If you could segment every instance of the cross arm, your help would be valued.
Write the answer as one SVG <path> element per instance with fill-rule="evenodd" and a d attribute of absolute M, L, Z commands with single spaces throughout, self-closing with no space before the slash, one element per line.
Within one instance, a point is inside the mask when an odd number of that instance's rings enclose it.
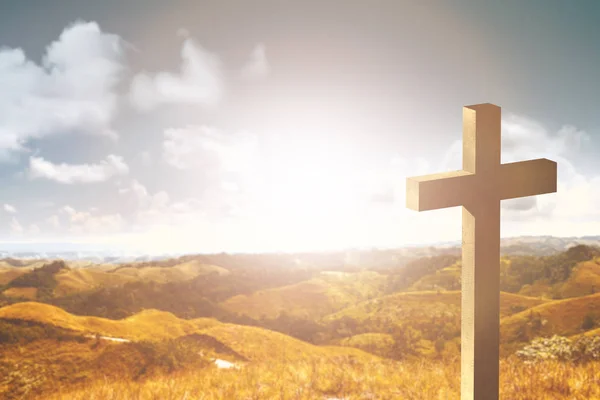
<path fill-rule="evenodd" d="M 445 173 L 434 174 L 416 177 L 407 178 L 406 185 L 406 203 L 408 208 L 417 211 L 424 211 L 459 206 L 463 204 L 464 200 L 464 195 L 471 192 L 475 175 L 466 171 L 461 170 Z"/>
<path fill-rule="evenodd" d="M 557 191 L 557 163 L 547 159 L 536 159 L 520 162 L 502 164 L 500 168 L 500 196 L 502 200 L 510 199 L 542 194 L 553 193 Z"/>

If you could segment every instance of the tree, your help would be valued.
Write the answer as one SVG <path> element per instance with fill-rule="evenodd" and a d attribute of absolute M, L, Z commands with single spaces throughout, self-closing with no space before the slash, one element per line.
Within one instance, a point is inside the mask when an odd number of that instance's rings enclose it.
<path fill-rule="evenodd" d="M 585 330 L 589 330 L 595 327 L 595 321 L 594 316 L 588 313 L 584 318 L 581 327 L 581 329 Z"/>

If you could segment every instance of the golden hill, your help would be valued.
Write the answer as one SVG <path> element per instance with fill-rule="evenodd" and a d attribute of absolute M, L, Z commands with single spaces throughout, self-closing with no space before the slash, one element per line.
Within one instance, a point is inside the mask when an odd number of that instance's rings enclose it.
<path fill-rule="evenodd" d="M 180 319 L 169 313 L 155 310 L 147 310 L 122 320 L 112 320 L 96 317 L 76 316 L 54 306 L 32 302 L 24 302 L 0 308 L 0 319 L 9 320 L 23 320 L 46 324 L 87 335 L 98 334 L 102 336 L 132 340 L 157 342 L 168 339 L 174 339 L 196 334 L 210 336 L 228 348 L 250 361 L 279 360 L 303 360 L 328 356 L 339 356 L 374 357 L 360 350 L 340 347 L 323 347 L 313 345 L 280 333 L 261 328 L 231 324 L 223 324 L 213 319 L 203 318 L 188 320 Z"/>
<path fill-rule="evenodd" d="M 12 267 L 0 267 L 0 285 L 4 285 L 8 283 L 18 277 L 30 272 L 31 269 L 27 267 L 18 268 Z"/>
<path fill-rule="evenodd" d="M 89 268 L 65 269 L 54 275 L 57 284 L 54 290 L 54 295 L 58 297 L 67 295 L 100 287 L 106 287 L 119 286 L 129 282 L 136 281 L 136 278 L 125 274 L 116 272 L 112 273 L 105 272 L 94 267 L 87 267 Z"/>
<path fill-rule="evenodd" d="M 286 361 L 296 361 L 335 356 L 352 356 L 367 359 L 374 359 L 374 356 L 357 349 L 332 346 L 316 346 L 280 333 L 261 328 L 248 326 L 229 324 L 219 324 L 203 330 L 203 334 L 213 337 L 250 361 L 267 361 L 271 360 Z"/>
<path fill-rule="evenodd" d="M 261 328 L 231 324 L 225 324 L 211 318 L 201 318 L 190 320 L 179 319 L 171 313 L 155 310 L 145 310 L 137 314 L 122 320 L 112 320 L 98 317 L 78 316 L 73 315 L 57 307 L 45 304 L 33 302 L 23 302 L 0 308 L 0 319 L 11 320 L 23 320 L 52 325 L 60 328 L 85 334 L 99 334 L 103 336 L 127 339 L 134 341 L 144 340 L 149 341 L 156 341 L 181 337 L 197 333 L 201 333 L 215 338 L 249 359 L 261 359 L 273 356 L 273 351 L 280 348 L 292 358 L 296 358 L 299 354 L 321 348 L 290 337 L 286 335 Z"/>
<path fill-rule="evenodd" d="M 111 272 L 132 277 L 138 280 L 147 281 L 153 281 L 159 283 L 175 282 L 189 280 L 197 277 L 201 275 L 206 275 L 212 273 L 217 273 L 221 275 L 228 275 L 229 271 L 221 267 L 202 263 L 198 260 L 191 260 L 182 262 L 176 265 L 167 267 L 159 266 L 145 266 L 138 267 L 134 265 L 132 266 L 118 267 Z"/>
<path fill-rule="evenodd" d="M 383 353 L 384 349 L 389 349 L 389 340 L 380 336 L 371 336 L 367 334 L 389 334 L 394 341 L 394 334 L 410 337 L 410 348 L 417 348 L 420 356 L 437 356 L 452 355 L 458 351 L 461 325 L 461 296 L 459 291 L 426 291 L 397 293 L 373 300 L 369 300 L 327 316 L 321 321 L 325 328 L 317 340 L 320 343 L 340 344 L 365 350 L 375 347 L 374 354 L 394 356 L 390 353 Z M 501 292 L 501 316 L 508 316 L 530 307 L 545 303 L 545 300 Z"/>
<path fill-rule="evenodd" d="M 6 289 L 2 293 L 3 295 L 10 298 L 18 299 L 22 299 L 35 300 L 37 296 L 38 289 L 34 287 L 14 287 Z"/>
<path fill-rule="evenodd" d="M 0 259 L 0 268 L 21 268 L 30 269 L 37 268 L 42 266 L 48 262 L 48 260 L 32 259 L 18 259 L 6 258 L 4 259 Z"/>
<path fill-rule="evenodd" d="M 419 279 L 406 290 L 413 291 L 434 290 L 438 288 L 443 288 L 449 290 L 456 290 L 460 288 L 461 268 L 461 263 L 460 260 L 455 263 L 447 267 L 438 270 L 433 273 L 424 276 Z"/>
<path fill-rule="evenodd" d="M 568 279 L 553 284 L 547 279 L 541 279 L 537 280 L 531 284 L 524 285 L 518 293 L 530 296 L 549 298 L 561 299 L 577 297 L 600 292 L 600 257 L 595 258 L 577 263 L 573 268 Z"/>
<path fill-rule="evenodd" d="M 344 338 L 333 343 L 338 344 L 341 346 L 350 347 L 360 349 L 369 353 L 384 357 L 388 357 L 392 353 L 394 344 L 395 342 L 392 335 L 383 333 L 365 333 Z"/>
<path fill-rule="evenodd" d="M 578 263 L 574 268 L 568 280 L 557 287 L 556 292 L 561 298 L 570 298 L 600 292 L 600 258 L 595 258 L 595 259 Z"/>
<path fill-rule="evenodd" d="M 461 299 L 460 291 L 423 291 L 419 292 L 402 292 L 363 302 L 322 318 L 324 322 L 329 322 L 346 317 L 355 318 L 360 325 L 365 320 L 403 320 L 414 314 L 429 318 L 449 313 L 460 315 Z M 501 318 L 547 302 L 548 300 L 501 292 L 500 307 Z"/>
<path fill-rule="evenodd" d="M 17 320 L 23 320 L 52 325 L 61 328 L 88 334 L 99 334 L 104 336 L 120 338 L 131 340 L 139 340 L 156 341 L 164 339 L 174 338 L 194 333 L 209 326 L 220 324 L 217 320 L 206 318 L 187 320 L 179 319 L 170 313 L 156 310 L 146 310 L 122 320 L 111 320 L 97 317 L 81 316 L 75 316 L 57 307 L 45 304 L 33 302 L 23 302 L 0 308 L 0 319 Z"/>
<path fill-rule="evenodd" d="M 289 315 L 312 318 L 316 319 L 364 300 L 379 296 L 382 292 L 385 276 L 375 272 L 344 273 L 340 272 L 324 272 L 317 278 L 286 286 L 258 291 L 250 295 L 239 295 L 231 298 L 222 303 L 223 307 L 229 311 L 258 319 L 263 316 L 270 319 L 276 318 L 283 312 Z"/>
<path fill-rule="evenodd" d="M 548 335 L 573 336 L 583 332 L 582 325 L 587 315 L 594 316 L 600 316 L 600 293 L 581 297 L 550 301 L 527 310 L 505 318 L 501 322 L 501 342 L 505 343 L 512 342 L 521 342 L 528 341 L 531 337 Z"/>

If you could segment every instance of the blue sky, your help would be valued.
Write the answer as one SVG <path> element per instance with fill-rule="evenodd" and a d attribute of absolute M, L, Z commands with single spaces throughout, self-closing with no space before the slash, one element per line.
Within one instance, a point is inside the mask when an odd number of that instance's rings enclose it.
<path fill-rule="evenodd" d="M 550 234 L 560 236 L 600 234 L 600 161 L 599 72 L 600 6 L 597 2 L 531 1 L 373 1 L 252 1 L 144 1 L 118 2 L 32 1 L 0 2 L 0 240 L 5 241 L 85 241 L 142 248 L 148 251 L 231 251 L 316 250 L 355 247 L 394 247 L 412 243 L 460 239 L 460 208 L 419 213 L 405 209 L 404 183 L 407 176 L 461 169 L 462 106 L 480 103 L 495 103 L 503 109 L 503 163 L 541 157 L 558 161 L 559 181 L 557 194 L 503 202 L 503 236 Z"/>

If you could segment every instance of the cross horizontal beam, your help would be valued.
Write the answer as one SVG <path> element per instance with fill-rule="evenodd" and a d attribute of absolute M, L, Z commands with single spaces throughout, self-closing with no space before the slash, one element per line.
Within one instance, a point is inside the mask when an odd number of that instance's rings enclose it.
<path fill-rule="evenodd" d="M 424 211 L 466 205 L 469 199 L 472 199 L 478 188 L 483 183 L 477 181 L 476 175 L 466 171 L 461 170 L 444 173 L 433 174 L 416 177 L 407 178 L 406 185 L 406 199 L 408 208 L 417 211 Z M 556 162 L 546 159 L 537 159 L 520 162 L 500 164 L 497 176 L 489 176 L 486 180 L 494 182 L 485 195 L 497 196 L 497 200 L 504 200 L 557 192 L 557 166 Z"/>
<path fill-rule="evenodd" d="M 471 193 L 474 188 L 474 183 L 475 175 L 466 171 L 460 170 L 449 172 L 407 178 L 406 183 L 406 202 L 408 208 L 417 211 L 424 211 L 452 207 L 463 205 L 465 193 Z"/>
<path fill-rule="evenodd" d="M 499 192 L 501 200 L 511 199 L 542 194 L 553 193 L 557 191 L 557 163 L 547 159 L 537 159 L 526 161 L 502 164 L 500 169 L 499 186 Z"/>

